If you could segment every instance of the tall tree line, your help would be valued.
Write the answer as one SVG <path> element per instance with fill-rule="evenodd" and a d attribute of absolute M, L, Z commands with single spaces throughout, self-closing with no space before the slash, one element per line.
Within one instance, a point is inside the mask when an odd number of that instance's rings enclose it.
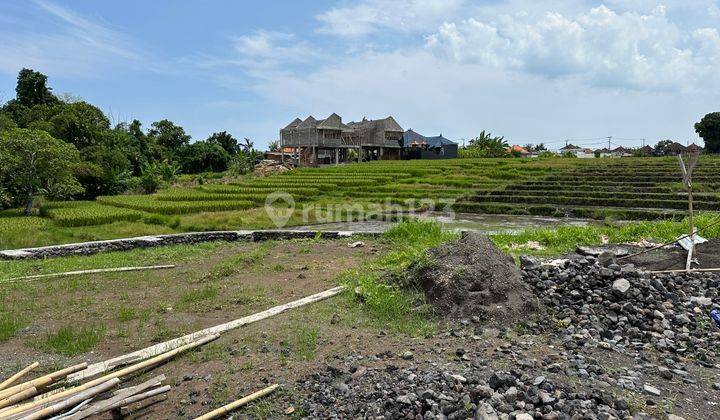
<path fill-rule="evenodd" d="M 0 205 L 17 205 L 35 194 L 54 196 L 58 198 L 92 198 L 98 195 L 117 194 L 129 189 L 143 188 L 151 191 L 153 182 L 143 182 L 143 179 L 162 177 L 177 173 L 194 174 L 206 172 L 221 172 L 227 170 L 241 149 L 237 140 L 227 132 L 216 132 L 205 140 L 193 142 L 182 127 L 167 119 L 153 122 L 146 130 L 138 119 L 113 125 L 105 114 L 96 106 L 81 100 L 62 98 L 55 95 L 47 82 L 47 76 L 31 69 L 22 69 L 17 76 L 16 97 L 0 106 L 0 148 L 5 151 L 5 164 L 0 167 Z M 60 155 L 68 163 L 64 170 L 56 165 L 55 170 L 61 172 L 66 169 L 70 176 L 63 176 L 65 188 L 50 188 L 50 184 L 39 182 L 35 187 L 21 186 L 19 170 L 33 156 L 47 155 L 48 150 Z M 10 165 L 11 157 L 24 152 L 29 156 L 14 156 L 16 166 Z"/>

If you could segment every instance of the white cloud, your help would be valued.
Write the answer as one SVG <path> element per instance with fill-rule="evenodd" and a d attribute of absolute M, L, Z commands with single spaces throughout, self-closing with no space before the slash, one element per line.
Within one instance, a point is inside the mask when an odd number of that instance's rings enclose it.
<path fill-rule="evenodd" d="M 334 8 L 317 16 L 323 25 L 320 29 L 321 33 L 350 37 L 357 37 L 371 34 L 381 30 L 410 31 L 426 30 L 429 25 L 435 25 L 452 14 L 460 10 L 465 0 L 366 0 L 352 6 Z"/>
<path fill-rule="evenodd" d="M 281 77 L 258 81 L 254 89 L 265 101 L 284 108 L 288 113 L 265 131 L 271 132 L 296 116 L 303 117 L 310 113 L 319 118 L 336 111 L 346 119 L 371 118 L 393 115 L 403 127 L 430 134 L 441 133 L 451 139 L 470 138 L 483 129 L 505 136 L 510 142 L 517 143 L 561 141 L 566 138 L 600 137 L 609 135 L 632 138 L 647 138 L 650 143 L 666 137 L 698 141 L 691 125 L 712 107 L 717 98 L 710 95 L 680 95 L 674 92 L 616 91 L 587 86 L 578 79 L 558 78 L 549 80 L 541 76 L 518 72 L 510 72 L 480 64 L 445 60 L 427 51 L 397 52 L 391 53 L 369 53 L 345 60 L 342 64 L 323 67 L 309 74 L 296 75 L 286 74 Z"/>
<path fill-rule="evenodd" d="M 297 39 L 295 35 L 276 31 L 259 30 L 248 35 L 244 35 L 233 38 L 233 46 L 231 54 L 223 58 L 211 57 L 201 57 L 195 61 L 195 65 L 204 68 L 213 68 L 226 66 L 239 67 L 249 75 L 260 78 L 272 78 L 279 72 L 289 71 L 298 66 L 309 63 L 321 63 L 324 56 L 312 45 L 306 41 Z M 237 77 L 230 76 L 224 78 L 226 82 L 230 82 Z"/>
<path fill-rule="evenodd" d="M 549 77 L 571 76 L 579 78 L 593 85 L 617 88 L 650 89 L 679 89 L 684 90 L 705 89 L 707 82 L 719 87 L 717 52 L 717 31 L 705 27 L 688 33 L 668 18 L 664 7 L 658 6 L 646 14 L 631 12 L 618 13 L 604 6 L 600 6 L 572 17 L 558 12 L 547 12 L 539 19 L 529 14 L 502 15 L 493 20 L 467 19 L 457 23 L 445 23 L 434 33 L 427 37 L 426 47 L 436 53 L 459 62 L 485 64 L 501 69 L 522 71 Z"/>
<path fill-rule="evenodd" d="M 15 73 L 22 67 L 31 67 L 60 76 L 95 77 L 117 67 L 150 70 L 158 70 L 157 65 L 135 46 L 128 36 L 108 25 L 89 19 L 61 6 L 42 0 L 32 0 L 40 13 L 35 13 L 26 20 L 18 17 L 8 21 L 14 25 L 0 29 L 0 43 L 3 47 L 0 57 L 0 71 Z"/>

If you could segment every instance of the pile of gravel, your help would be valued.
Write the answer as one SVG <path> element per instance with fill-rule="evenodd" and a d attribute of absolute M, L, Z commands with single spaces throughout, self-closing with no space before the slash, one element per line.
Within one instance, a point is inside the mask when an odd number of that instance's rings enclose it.
<path fill-rule="evenodd" d="M 597 344 L 610 348 L 621 348 L 638 351 L 650 348 L 682 356 L 692 356 L 703 366 L 712 367 L 720 339 L 720 330 L 709 316 L 710 310 L 720 308 L 720 275 L 713 273 L 647 275 L 639 271 L 632 265 L 618 265 L 612 255 L 605 253 L 596 258 L 591 256 L 574 258 L 557 267 L 542 265 L 532 258 L 522 258 L 524 277 L 545 306 L 552 309 L 557 325 L 561 326 L 561 333 L 566 348 Z"/>
<path fill-rule="evenodd" d="M 427 259 L 410 267 L 404 281 L 406 285 L 422 290 L 437 313 L 454 319 L 473 318 L 493 324 L 506 326 L 511 325 L 526 318 L 537 310 L 536 300 L 527 284 L 522 280 L 522 274 L 511 257 L 500 250 L 485 236 L 477 233 L 465 233 L 459 240 L 453 241 L 427 251 Z"/>
<path fill-rule="evenodd" d="M 352 368 L 349 372 L 334 367 L 298 382 L 299 387 L 309 395 L 302 405 L 307 418 L 430 419 L 471 419 L 486 420 L 504 418 L 520 420 L 544 419 L 597 418 L 624 418 L 630 414 L 626 400 L 616 398 L 610 393 L 597 390 L 577 392 L 563 385 L 557 384 L 543 376 L 533 376 L 521 371 L 497 371 L 483 378 L 474 375 L 471 370 L 463 374 L 448 372 L 431 366 L 423 365 L 400 371 L 389 366 L 385 369 Z"/>

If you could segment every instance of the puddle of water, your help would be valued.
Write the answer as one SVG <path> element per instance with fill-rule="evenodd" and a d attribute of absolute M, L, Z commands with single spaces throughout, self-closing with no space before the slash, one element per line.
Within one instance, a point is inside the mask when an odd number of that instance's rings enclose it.
<path fill-rule="evenodd" d="M 422 219 L 432 219 L 441 223 L 446 229 L 475 231 L 489 234 L 498 233 L 512 233 L 531 228 L 551 228 L 564 225 L 585 226 L 596 221 L 587 219 L 573 218 L 560 218 L 537 216 L 511 215 L 460 213 L 453 215 L 449 215 L 445 213 L 431 213 L 418 216 Z"/>
<path fill-rule="evenodd" d="M 445 213 L 435 212 L 416 216 L 421 219 L 430 219 L 435 220 L 442 224 L 444 228 L 451 230 L 463 230 L 480 232 L 490 234 L 502 232 L 510 233 L 529 228 L 557 227 L 563 225 L 570 225 L 583 226 L 595 222 L 587 219 L 569 218 L 558 218 L 535 216 L 458 213 L 453 215 Z M 392 226 L 393 222 L 372 220 L 370 221 L 340 222 L 293 227 L 292 230 L 341 230 L 345 231 L 354 230 L 360 231 L 383 232 Z"/>

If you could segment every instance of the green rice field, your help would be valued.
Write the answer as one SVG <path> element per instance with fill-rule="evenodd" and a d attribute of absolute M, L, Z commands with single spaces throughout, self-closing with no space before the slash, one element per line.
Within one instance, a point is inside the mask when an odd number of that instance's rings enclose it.
<path fill-rule="evenodd" d="M 553 158 L 549 159 L 459 159 L 449 160 L 383 161 L 316 168 L 303 168 L 265 177 L 226 178 L 210 183 L 172 187 L 151 195 L 126 195 L 99 197 L 95 201 L 45 202 L 34 217 L 21 217 L 18 210 L 0 211 L 0 248 L 33 244 L 27 233 L 35 231 L 60 232 L 57 242 L 97 239 L 172 231 L 258 228 L 275 227 L 263 209 L 268 195 L 278 192 L 288 193 L 297 205 L 287 223 L 291 225 L 317 221 L 300 217 L 300 213 L 308 208 L 348 204 L 361 208 L 371 207 L 398 210 L 427 209 L 451 209 L 457 212 L 592 218 L 602 220 L 632 220 L 683 219 L 687 206 L 687 194 L 682 185 L 678 164 L 675 158 L 604 158 L 588 159 Z M 697 211 L 710 213 L 720 211 L 720 157 L 703 156 L 694 173 L 694 206 Z"/>

